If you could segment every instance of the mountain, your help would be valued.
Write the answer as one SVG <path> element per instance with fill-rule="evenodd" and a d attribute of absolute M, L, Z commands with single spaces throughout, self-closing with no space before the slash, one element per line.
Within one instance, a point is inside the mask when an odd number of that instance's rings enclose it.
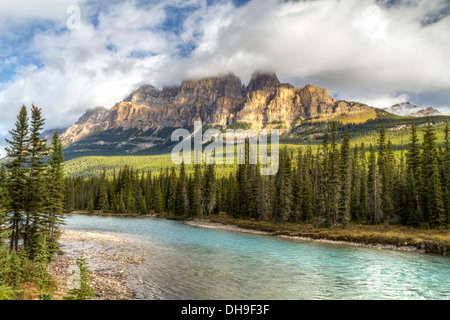
<path fill-rule="evenodd" d="M 393 114 L 401 116 L 410 117 L 422 117 L 433 116 L 450 115 L 448 114 L 442 113 L 435 109 L 430 107 L 431 108 L 421 108 L 417 106 L 413 105 L 408 102 L 404 102 L 402 103 L 393 105 L 393 106 L 383 109 L 386 111 Z"/>
<path fill-rule="evenodd" d="M 47 140 L 47 144 L 51 144 L 54 132 L 56 130 L 60 136 L 61 135 L 65 133 L 64 132 L 68 129 L 66 128 L 64 129 L 54 129 L 44 130 L 41 135 L 41 138 Z"/>
<path fill-rule="evenodd" d="M 296 131 L 303 121 L 309 120 L 320 121 L 343 117 L 347 117 L 348 121 L 359 118 L 363 113 L 365 121 L 376 117 L 375 109 L 363 104 L 344 101 L 332 98 L 327 90 L 313 85 L 297 88 L 289 84 L 281 83 L 275 73 L 267 72 L 255 72 L 246 86 L 238 77 L 231 73 L 215 77 L 186 80 L 179 86 L 166 87 L 159 89 L 149 84 L 143 85 L 110 109 L 99 107 L 89 110 L 60 136 L 67 150 L 79 154 L 89 151 L 103 154 L 118 153 L 132 154 L 157 146 L 161 147 L 169 140 L 173 128 L 192 128 L 195 121 L 200 120 L 206 125 L 223 129 L 228 128 L 253 128 L 257 130 L 264 128 L 271 129 L 276 128 L 284 132 Z"/>

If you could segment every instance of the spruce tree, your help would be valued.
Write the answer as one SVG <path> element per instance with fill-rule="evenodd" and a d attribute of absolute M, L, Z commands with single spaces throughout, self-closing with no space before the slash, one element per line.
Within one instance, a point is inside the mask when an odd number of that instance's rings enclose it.
<path fill-rule="evenodd" d="M 332 136 L 332 140 L 330 148 L 328 157 L 329 161 L 327 168 L 329 180 L 329 195 L 327 203 L 329 214 L 326 216 L 330 216 L 333 224 L 335 224 L 338 222 L 339 208 L 338 199 L 339 201 L 339 153 L 337 143 L 337 130 L 336 123 L 333 121 L 331 134 Z"/>
<path fill-rule="evenodd" d="M 439 172 L 435 167 L 437 163 L 437 147 L 436 142 L 437 138 L 432 124 L 430 118 L 428 118 L 424 134 L 423 141 L 420 166 L 422 178 L 422 184 L 419 191 L 419 199 L 423 216 L 426 223 L 435 222 L 433 217 L 437 214 L 433 209 L 438 208 L 437 203 L 442 203 L 442 192 L 434 193 L 438 191 L 436 183 L 441 180 Z"/>
<path fill-rule="evenodd" d="M 449 124 L 447 121 L 444 131 L 444 145 L 442 159 L 442 183 L 443 187 L 442 188 L 444 204 L 445 213 L 444 217 L 445 223 L 450 224 L 450 135 Z"/>
<path fill-rule="evenodd" d="M 175 214 L 177 215 L 184 216 L 188 215 L 189 211 L 189 202 L 186 181 L 186 177 L 185 166 L 184 162 L 181 163 L 180 172 L 179 179 L 178 179 L 176 188 L 175 197 Z"/>
<path fill-rule="evenodd" d="M 359 219 L 363 220 L 367 220 L 368 202 L 368 196 L 367 173 L 367 166 L 366 151 L 364 143 L 362 143 L 360 149 L 360 162 L 359 173 L 360 171 L 359 196 L 360 208 Z"/>
<path fill-rule="evenodd" d="M 46 187 L 45 208 L 44 206 L 45 217 L 44 221 L 48 234 L 48 242 L 51 253 L 58 247 L 57 240 L 60 234 L 60 230 L 59 228 L 64 222 L 64 207 L 65 193 L 64 174 L 63 170 L 64 166 L 63 161 L 64 161 L 63 148 L 57 131 L 55 130 L 53 135 L 50 149 L 51 151 L 49 159 L 49 165 L 47 169 L 45 185 Z"/>
<path fill-rule="evenodd" d="M 431 226 L 437 228 L 443 225 L 446 221 L 444 204 L 442 199 L 443 195 L 441 187 L 440 174 L 437 159 L 434 159 L 431 178 L 430 179 L 429 187 L 430 192 L 428 195 L 428 209 L 430 221 Z"/>
<path fill-rule="evenodd" d="M 353 155 L 351 163 L 351 185 L 350 208 L 350 216 L 353 221 L 360 221 L 361 217 L 360 192 L 359 194 L 360 187 L 360 183 L 359 178 L 360 174 L 359 159 L 358 148 L 356 145 L 354 148 Z"/>
<path fill-rule="evenodd" d="M 161 189 L 161 185 L 160 184 L 157 180 L 154 189 L 153 187 L 154 192 L 153 196 L 154 204 L 154 212 L 157 213 L 162 213 L 164 209 L 163 206 L 163 198 Z"/>
<path fill-rule="evenodd" d="M 190 207 L 190 216 L 192 217 L 199 216 L 203 215 L 202 205 L 203 201 L 202 196 L 202 179 L 201 164 L 194 164 L 194 176 L 191 180 L 191 194 L 189 199 Z"/>
<path fill-rule="evenodd" d="M 350 189 L 351 185 L 350 176 L 350 163 L 351 165 L 350 156 L 350 142 L 347 131 L 341 146 L 340 158 L 339 171 L 340 176 L 339 180 L 340 182 L 339 207 L 339 213 L 338 220 L 341 224 L 346 225 L 350 220 Z"/>
<path fill-rule="evenodd" d="M 203 211 L 210 216 L 213 212 L 217 204 L 217 186 L 216 182 L 215 163 L 211 164 L 207 164 L 204 172 L 205 176 L 203 180 L 204 187 L 203 192 L 203 207 L 204 205 Z"/>
<path fill-rule="evenodd" d="M 42 220 L 42 212 L 44 211 L 45 179 L 44 175 L 46 167 L 44 158 L 47 156 L 48 152 L 46 145 L 46 140 L 41 139 L 41 135 L 45 119 L 43 119 L 41 109 L 37 108 L 33 105 L 31 109 L 30 136 L 30 143 L 28 149 L 29 155 L 29 165 L 30 169 L 27 184 L 27 192 L 25 210 L 26 216 L 24 230 L 24 246 L 31 259 L 33 259 L 36 246 L 41 233 L 45 231 L 45 227 Z"/>
<path fill-rule="evenodd" d="M 368 184 L 368 208 L 367 212 L 368 216 L 368 220 L 373 224 L 377 224 L 381 222 L 381 206 L 379 178 L 376 153 L 371 143 L 369 148 L 368 171 L 367 186 Z"/>
<path fill-rule="evenodd" d="M 9 145 L 6 149 L 9 160 L 6 165 L 9 170 L 8 188 L 10 203 L 9 209 L 12 213 L 9 224 L 11 229 L 10 250 L 14 250 L 18 251 L 19 240 L 21 235 L 21 226 L 23 222 L 22 213 L 25 211 L 27 198 L 27 186 L 29 171 L 28 165 L 29 161 L 28 144 L 29 146 L 29 129 L 27 109 L 24 105 L 20 111 L 15 124 L 15 128 L 9 131 L 12 140 L 5 139 Z"/>

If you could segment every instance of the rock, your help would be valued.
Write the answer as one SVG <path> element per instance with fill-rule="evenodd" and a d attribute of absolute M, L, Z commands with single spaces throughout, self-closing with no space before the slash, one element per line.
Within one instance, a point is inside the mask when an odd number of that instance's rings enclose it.
<path fill-rule="evenodd" d="M 150 132 L 137 150 L 162 142 L 156 133 L 163 128 L 174 128 L 192 126 L 196 120 L 202 120 L 204 125 L 216 125 L 224 127 L 237 121 L 251 124 L 256 129 L 266 128 L 271 129 L 275 128 L 286 131 L 292 129 L 298 119 L 322 115 L 329 116 L 336 113 L 365 111 L 371 108 L 361 104 L 349 103 L 332 98 L 327 89 L 307 84 L 304 88 L 296 88 L 289 84 L 281 84 L 275 73 L 267 72 L 255 72 L 252 76 L 248 86 L 243 85 L 240 79 L 231 73 L 221 76 L 187 80 L 183 81 L 180 86 L 166 87 L 161 90 L 151 85 L 143 85 L 109 110 L 102 107 L 89 110 L 72 126 L 61 135 L 61 139 L 66 146 L 79 140 L 97 131 L 120 128 L 124 130 L 135 129 L 140 133 Z M 108 142 L 98 140 L 98 145 L 105 146 L 112 144 L 111 148 L 117 147 L 119 142 Z M 119 143 L 126 144 L 131 143 L 132 137 Z M 89 143 L 95 144 L 95 140 Z"/>
<path fill-rule="evenodd" d="M 258 71 L 252 74 L 251 79 L 247 87 L 247 94 L 256 91 L 265 91 L 272 92 L 276 90 L 280 86 L 280 82 L 277 77 L 275 73 Z"/>

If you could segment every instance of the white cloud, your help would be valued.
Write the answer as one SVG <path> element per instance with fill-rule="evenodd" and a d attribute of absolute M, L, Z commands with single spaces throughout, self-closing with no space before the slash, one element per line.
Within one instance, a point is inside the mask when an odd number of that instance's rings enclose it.
<path fill-rule="evenodd" d="M 254 70 L 271 69 L 277 72 L 281 81 L 301 86 L 311 83 L 328 88 L 331 93 L 343 99 L 365 102 L 377 107 L 387 106 L 423 92 L 449 93 L 450 87 L 450 54 L 450 17 L 445 17 L 436 23 L 423 26 L 424 17 L 434 15 L 447 5 L 444 0 L 429 1 L 415 0 L 407 6 L 383 6 L 374 0 L 329 0 L 286 2 L 274 0 L 255 0 L 237 8 L 229 1 L 221 1 L 208 6 L 204 0 L 181 1 L 154 1 L 144 5 L 129 1 L 101 2 L 101 7 L 79 0 L 82 16 L 80 30 L 61 29 L 67 17 L 66 9 L 73 1 L 3 1 L 0 5 L 0 30 L 6 30 L 6 21 L 15 20 L 15 25 L 20 26 L 33 19 L 48 19 L 60 26 L 37 33 L 25 52 L 34 56 L 40 65 L 29 64 L 21 67 L 10 81 L 0 86 L 0 107 L 3 123 L 11 128 L 20 105 L 33 103 L 43 108 L 47 119 L 47 127 L 62 127 L 74 123 L 84 110 L 99 105 L 110 107 L 127 95 L 139 83 L 151 83 L 158 86 L 178 83 L 184 78 L 212 75 L 232 71 L 246 82 Z M 169 5 L 189 8 L 179 34 L 159 27 L 171 12 L 166 10 Z M 192 43 L 195 48 L 187 57 L 178 54 L 179 47 Z M 94 25 L 91 19 L 98 12 Z M 10 25 L 8 32 L 15 29 Z"/>
<path fill-rule="evenodd" d="M 72 0 L 38 0 L 40 1 L 32 0 L 4 0 L 0 2 L 0 31 L 4 31 L 13 28 L 17 28 L 27 23 L 36 22 L 41 19 L 48 20 L 58 23 L 59 26 L 63 26 L 66 23 L 67 15 L 66 11 L 69 6 L 75 2 Z M 82 0 L 77 2 L 81 4 Z"/>

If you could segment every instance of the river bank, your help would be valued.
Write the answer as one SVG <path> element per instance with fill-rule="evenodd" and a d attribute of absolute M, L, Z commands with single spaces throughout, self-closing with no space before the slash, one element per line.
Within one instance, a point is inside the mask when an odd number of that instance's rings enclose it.
<path fill-rule="evenodd" d="M 187 224 L 218 229 L 291 238 L 309 241 L 318 241 L 333 244 L 348 244 L 356 246 L 363 246 L 373 248 L 442 255 L 447 257 L 450 253 L 450 230 L 438 230 L 418 229 L 400 226 L 386 225 L 360 225 L 352 224 L 345 227 L 335 226 L 328 228 L 321 228 L 310 224 L 300 223 L 279 223 L 266 221 L 246 220 L 231 217 L 225 214 L 212 215 L 208 217 L 196 218 L 180 217 L 169 214 L 150 214 L 146 215 L 130 214 L 121 214 L 74 212 L 72 214 L 149 218 L 155 218 L 177 220 Z"/>
<path fill-rule="evenodd" d="M 378 249 L 385 249 L 420 253 L 435 254 L 446 256 L 450 253 L 450 230 L 429 230 L 415 229 L 399 226 L 386 226 L 382 225 L 376 226 L 360 225 L 336 226 L 328 228 L 319 228 L 309 224 L 283 223 L 237 219 L 224 215 L 215 215 L 205 219 L 196 219 L 186 220 L 186 223 L 195 226 L 253 233 L 257 233 L 306 241 L 315 241 L 333 244 L 347 244 L 355 246 L 361 246 Z"/>
<path fill-rule="evenodd" d="M 412 246 L 407 245 L 403 246 L 375 244 L 368 244 L 346 241 L 340 241 L 324 239 L 315 239 L 307 237 L 297 236 L 281 235 L 277 235 L 272 232 L 248 229 L 240 227 L 233 225 L 228 225 L 221 223 L 217 222 L 213 222 L 206 220 L 199 219 L 197 220 L 190 220 L 183 222 L 187 225 L 204 228 L 208 228 L 213 229 L 230 231 L 247 233 L 254 234 L 277 236 L 282 238 L 293 239 L 304 241 L 309 241 L 326 243 L 333 244 L 341 244 L 379 249 L 394 250 L 399 251 L 412 252 L 425 253 L 425 250 Z"/>
<path fill-rule="evenodd" d="M 63 230 L 60 240 L 61 249 L 65 254 L 57 255 L 49 268 L 50 275 L 57 283 L 57 291 L 53 293 L 53 299 L 58 300 L 64 298 L 69 290 L 70 282 L 70 278 L 73 278 L 72 271 L 76 269 L 76 260 L 82 253 L 87 260 L 91 273 L 92 279 L 89 283 L 96 293 L 92 300 L 136 300 L 136 294 L 127 285 L 127 278 L 132 275 L 132 269 L 143 262 L 145 252 L 137 243 L 121 237 L 105 233 L 68 230 Z"/>

